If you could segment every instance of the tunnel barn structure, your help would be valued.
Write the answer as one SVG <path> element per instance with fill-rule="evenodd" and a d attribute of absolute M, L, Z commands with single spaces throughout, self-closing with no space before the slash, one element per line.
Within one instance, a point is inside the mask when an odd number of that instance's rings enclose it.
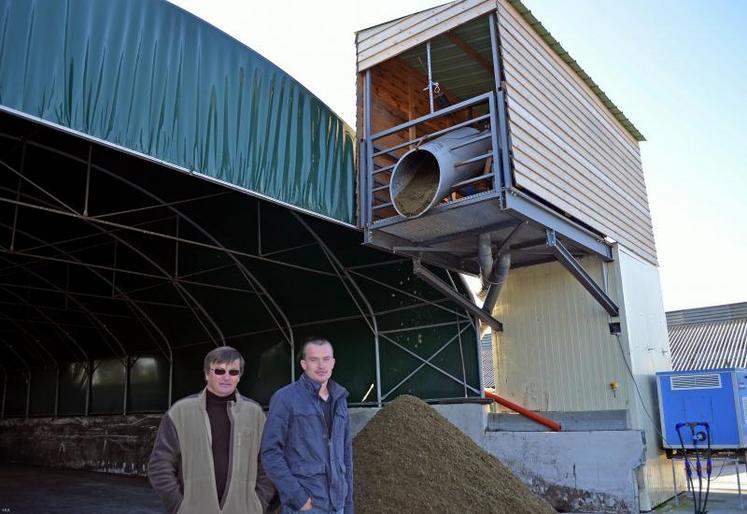
<path fill-rule="evenodd" d="M 334 342 L 339 362 L 336 377 L 351 390 L 351 404 L 378 405 L 405 391 L 429 399 L 481 397 L 476 324 L 465 310 L 414 277 L 409 260 L 364 246 L 355 222 L 355 134 L 313 95 L 270 62 L 190 14 L 166 2 L 76 2 L 47 4 L 9 1 L 2 4 L 3 48 L 0 64 L 1 142 L 0 255 L 2 418 L 162 413 L 173 401 L 202 387 L 201 363 L 205 353 L 215 345 L 230 344 L 243 352 L 249 365 L 240 391 L 266 405 L 272 392 L 298 376 L 298 340 L 308 334 L 323 334 Z M 454 273 L 433 271 L 466 292 Z"/>
<path fill-rule="evenodd" d="M 355 132 L 298 82 L 260 55 L 187 12 L 162 0 L 0 1 L 0 460 L 144 475 L 154 427 L 172 402 L 203 387 L 202 360 L 207 350 L 225 344 L 239 348 L 248 363 L 239 391 L 266 406 L 273 392 L 299 376 L 298 343 L 308 335 L 323 335 L 335 344 L 335 378 L 350 390 L 350 406 L 365 420 L 375 408 L 405 393 L 447 406 L 470 435 L 559 508 L 614 508 L 616 513 L 648 510 L 668 497 L 673 475 L 657 446 L 653 372 L 670 367 L 653 232 L 639 148 L 643 136 L 519 0 L 458 0 L 357 32 L 357 114 Z M 553 436 L 490 428 L 482 385 L 480 335 L 488 325 L 492 332 L 496 392 L 549 415 L 581 411 L 585 419 L 616 420 Z M 482 282 L 481 300 L 476 304 L 464 277 L 472 275 Z M 530 448 L 538 466 L 528 469 L 516 448 Z M 614 467 L 614 479 L 600 479 L 599 465 Z M 579 458 L 581 448 L 595 459 Z"/>

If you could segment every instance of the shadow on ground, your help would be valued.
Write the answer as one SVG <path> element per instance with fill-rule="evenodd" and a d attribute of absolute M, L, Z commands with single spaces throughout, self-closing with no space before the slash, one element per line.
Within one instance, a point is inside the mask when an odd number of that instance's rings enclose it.
<path fill-rule="evenodd" d="M 60 514 L 64 513 L 87 514 L 162 514 L 162 509 L 159 501 L 146 478 L 115 475 L 93 472 L 67 470 L 0 463 L 0 514 Z"/>
<path fill-rule="evenodd" d="M 741 464 L 741 476 L 737 476 L 734 469 L 723 468 L 718 477 L 711 482 L 709 498 L 706 507 L 708 514 L 747 514 L 747 480 L 744 468 Z M 692 495 L 688 492 L 682 492 L 679 496 L 679 506 L 672 500 L 657 508 L 654 512 L 655 514 L 672 513 L 694 513 Z M 706 488 L 704 483 L 702 495 L 705 495 Z M 740 484 L 742 489 L 741 500 L 739 494 Z M 697 489 L 697 478 L 695 483 Z"/>

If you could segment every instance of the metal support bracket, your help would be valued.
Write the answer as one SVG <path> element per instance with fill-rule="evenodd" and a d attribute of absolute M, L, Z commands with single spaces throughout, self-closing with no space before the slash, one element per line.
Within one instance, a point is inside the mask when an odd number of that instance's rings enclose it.
<path fill-rule="evenodd" d="M 557 237 L 554 230 L 546 229 L 546 246 L 551 249 L 557 260 L 567 268 L 570 272 L 607 312 L 613 317 L 619 316 L 619 308 L 609 297 L 606 293 L 592 278 L 583 268 L 578 261 L 562 243 Z"/>
<path fill-rule="evenodd" d="M 422 265 L 418 259 L 413 259 L 413 271 L 416 276 L 426 282 L 437 290 L 446 295 L 447 297 L 484 321 L 496 331 L 503 331 L 503 325 L 491 315 L 461 295 L 437 276 Z"/>

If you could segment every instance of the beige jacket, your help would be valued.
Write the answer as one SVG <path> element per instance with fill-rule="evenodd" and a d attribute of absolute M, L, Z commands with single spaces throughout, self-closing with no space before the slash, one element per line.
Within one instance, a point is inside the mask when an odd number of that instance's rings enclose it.
<path fill-rule="evenodd" d="M 149 480 L 160 496 L 167 512 L 174 514 L 262 514 L 274 493 L 274 488 L 264 474 L 258 459 L 259 447 L 265 419 L 264 413 L 259 405 L 237 393 L 235 402 L 229 402 L 229 416 L 231 423 L 230 465 L 222 505 L 218 501 L 211 446 L 211 429 L 206 407 L 206 395 L 204 389 L 201 393 L 183 399 L 174 404 L 162 419 L 148 466 Z"/>

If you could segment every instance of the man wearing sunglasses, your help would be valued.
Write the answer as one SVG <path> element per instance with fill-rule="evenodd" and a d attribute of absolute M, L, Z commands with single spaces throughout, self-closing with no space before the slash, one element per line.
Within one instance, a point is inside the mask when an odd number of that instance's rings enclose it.
<path fill-rule="evenodd" d="M 162 418 L 148 466 L 149 480 L 159 495 L 166 511 L 171 514 L 261 514 L 266 510 L 274 494 L 274 488 L 264 473 L 259 456 L 259 447 L 266 416 L 259 405 L 238 393 L 236 389 L 244 369 L 244 359 L 235 348 L 224 346 L 211 351 L 205 356 L 203 368 L 206 386 L 201 392 L 176 402 Z"/>
<path fill-rule="evenodd" d="M 353 481 L 352 444 L 347 405 L 348 391 L 330 378 L 335 364 L 332 345 L 323 338 L 310 338 L 303 343 L 301 365 L 304 372 L 296 382 L 282 388 L 273 395 L 263 437 L 261 454 L 265 469 L 278 490 L 282 506 L 282 514 L 353 514 Z"/>

